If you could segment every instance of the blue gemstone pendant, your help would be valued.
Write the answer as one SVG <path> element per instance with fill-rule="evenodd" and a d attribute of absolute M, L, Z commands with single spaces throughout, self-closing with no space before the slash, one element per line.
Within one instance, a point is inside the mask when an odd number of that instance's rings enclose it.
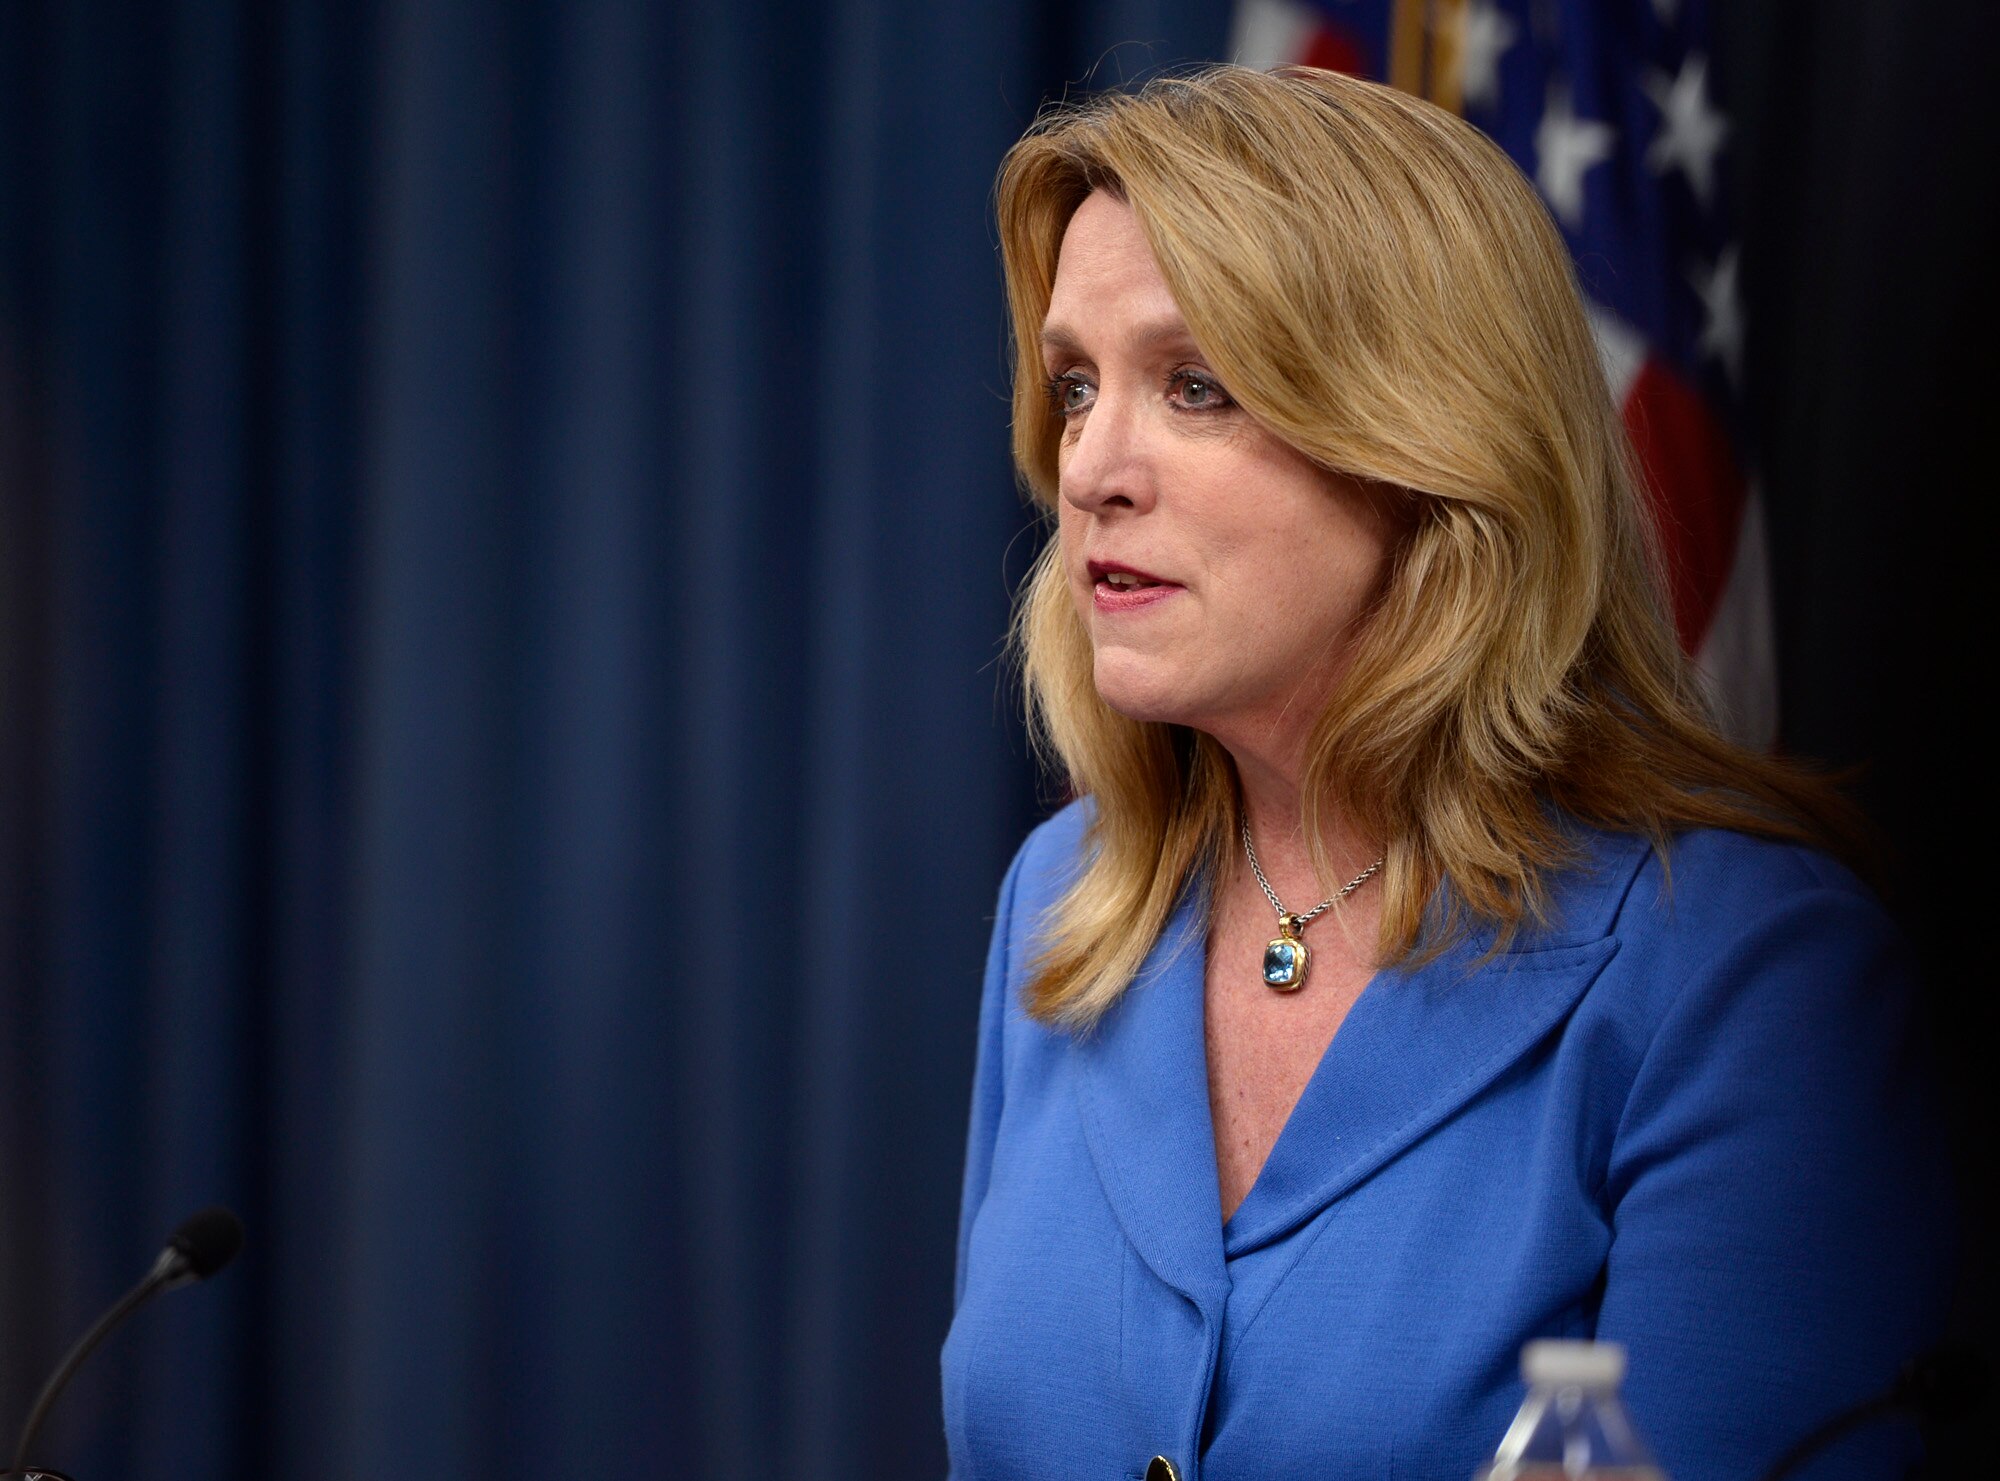
<path fill-rule="evenodd" d="M 1279 917 L 1280 935 L 1267 944 L 1263 964 L 1263 979 L 1275 991 L 1290 993 L 1300 988 L 1304 983 L 1308 961 L 1307 948 L 1298 935 L 1299 927 L 1296 916 L 1286 913 Z"/>

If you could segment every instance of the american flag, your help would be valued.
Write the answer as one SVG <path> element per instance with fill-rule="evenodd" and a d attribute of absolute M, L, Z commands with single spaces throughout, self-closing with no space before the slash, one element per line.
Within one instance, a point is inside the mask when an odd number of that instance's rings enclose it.
<path fill-rule="evenodd" d="M 1777 695 L 1768 567 L 1760 498 L 1747 475 L 1741 391 L 1744 322 L 1739 295 L 1738 253 L 1724 187 L 1730 126 L 1716 102 L 1708 0 L 1238 0 L 1232 49 L 1236 60 L 1258 68 L 1300 62 L 1387 81 L 1458 113 L 1497 141 L 1536 185 L 1574 254 L 1605 370 L 1647 475 L 1680 640 L 1698 664 L 1725 732 L 1744 744 L 1766 747 L 1777 738 Z"/>

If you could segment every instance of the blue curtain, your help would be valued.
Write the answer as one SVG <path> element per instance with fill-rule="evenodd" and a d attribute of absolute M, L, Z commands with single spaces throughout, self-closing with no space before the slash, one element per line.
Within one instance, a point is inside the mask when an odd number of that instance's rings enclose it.
<path fill-rule="evenodd" d="M 142 1316 L 77 1382 L 38 1456 L 83 1478 L 613 1475 L 918 1477 L 942 1471 L 936 1391 L 979 966 L 998 875 L 1039 806 L 1000 659 L 1009 593 L 1035 543 L 1007 466 L 1005 333 L 989 206 L 993 169 L 1043 97 L 1105 57 L 1118 76 L 1221 49 L 1222 6 L 975 4 L 342 3 L 86 3 L 0 6 L 0 1396 L 5 1437 L 58 1350 L 141 1270 L 180 1215 L 215 1200 L 243 1211 L 251 1240 L 239 1268 Z"/>

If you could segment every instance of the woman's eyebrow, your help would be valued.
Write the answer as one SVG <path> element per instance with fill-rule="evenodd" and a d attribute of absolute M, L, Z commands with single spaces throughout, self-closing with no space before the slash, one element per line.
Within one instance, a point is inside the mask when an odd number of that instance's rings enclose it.
<path fill-rule="evenodd" d="M 1065 326 L 1045 323 L 1039 335 L 1039 342 L 1043 350 L 1061 356 L 1082 356 L 1082 346 L 1076 334 Z"/>
<path fill-rule="evenodd" d="M 1132 349 L 1145 350 L 1168 346 L 1199 350 L 1184 320 L 1177 315 L 1141 324 L 1123 337 Z M 1079 334 L 1067 325 L 1052 322 L 1044 324 L 1039 336 L 1039 343 L 1044 351 L 1064 356 L 1085 357 L 1086 353 Z"/>

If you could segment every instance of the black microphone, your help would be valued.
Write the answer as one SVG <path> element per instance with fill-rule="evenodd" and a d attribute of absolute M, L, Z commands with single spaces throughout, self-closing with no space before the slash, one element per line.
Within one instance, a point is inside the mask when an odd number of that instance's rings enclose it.
<path fill-rule="evenodd" d="M 1907 1363 L 1890 1389 L 1834 1415 L 1800 1440 L 1764 1473 L 1763 1481 L 1779 1481 L 1849 1432 L 1888 1417 L 1910 1416 L 1927 1425 L 1951 1422 L 1971 1412 L 1983 1399 L 1990 1382 L 1990 1365 L 1977 1349 L 1961 1344 L 1944 1344 Z"/>
<path fill-rule="evenodd" d="M 209 1278 L 223 1268 L 240 1252 L 244 1237 L 243 1225 L 233 1212 L 217 1205 L 193 1215 L 176 1230 L 146 1276 L 106 1312 L 71 1349 L 40 1392 L 23 1427 L 12 1465 L 16 1472 L 27 1469 L 26 1458 L 51 1407 L 74 1373 L 111 1331 L 157 1293 Z"/>

